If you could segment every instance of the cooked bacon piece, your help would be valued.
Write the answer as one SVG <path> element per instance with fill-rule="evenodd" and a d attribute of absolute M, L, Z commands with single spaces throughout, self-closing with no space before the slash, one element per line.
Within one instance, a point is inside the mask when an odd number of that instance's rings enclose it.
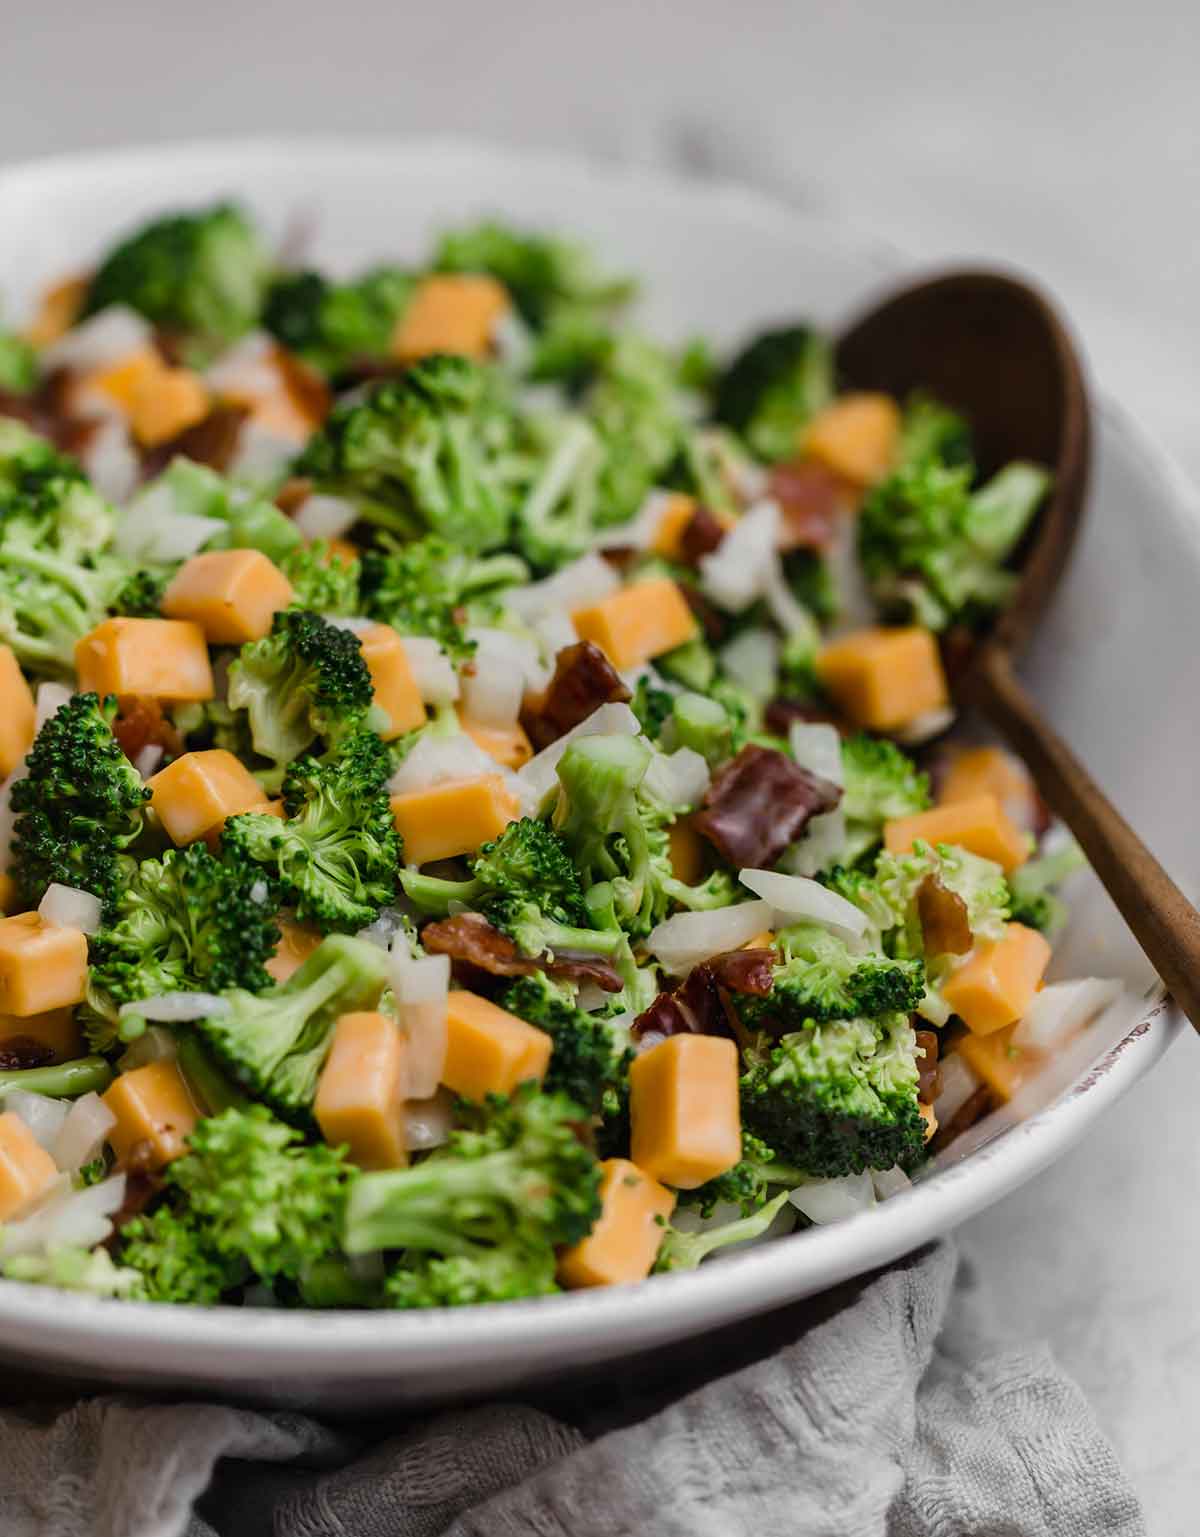
<path fill-rule="evenodd" d="M 494 927 L 480 913 L 462 913 L 428 924 L 421 932 L 422 943 L 429 952 L 448 954 L 455 963 L 461 962 L 494 976 L 525 976 L 544 969 L 551 977 L 580 982 L 591 981 L 607 992 L 621 991 L 622 983 L 619 973 L 603 958 L 567 951 L 536 957 L 524 956 L 513 941 Z"/>
<path fill-rule="evenodd" d="M 640 1040 L 649 1035 L 666 1037 L 695 1031 L 695 1026 L 691 1018 L 685 1013 L 673 992 L 663 992 L 634 1020 L 630 1028 L 634 1040 Z"/>
<path fill-rule="evenodd" d="M 544 748 L 584 720 L 603 704 L 611 702 L 627 702 L 632 695 L 600 648 L 590 641 L 581 641 L 563 648 L 557 653 L 554 673 L 537 711 L 529 714 L 526 726 L 537 747 Z"/>
<path fill-rule="evenodd" d="M 831 543 L 841 516 L 848 508 L 849 502 L 845 486 L 833 472 L 813 460 L 778 466 L 770 472 L 767 494 L 777 502 L 781 511 L 779 547 L 784 553 L 799 549 L 823 550 Z"/>
<path fill-rule="evenodd" d="M 166 1181 L 153 1165 L 155 1151 L 152 1142 L 145 1140 L 134 1145 L 125 1169 L 126 1182 L 122 1204 L 112 1216 L 113 1232 L 104 1243 L 111 1251 L 117 1247 L 117 1239 L 123 1227 L 142 1214 L 159 1193 L 165 1188 Z"/>
<path fill-rule="evenodd" d="M 173 724 L 164 714 L 159 701 L 148 696 L 130 695 L 120 697 L 118 714 L 113 726 L 113 732 L 127 758 L 133 763 L 146 746 L 153 745 L 161 746 L 166 754 L 177 757 L 183 750 L 183 741 Z"/>
<path fill-rule="evenodd" d="M 222 473 L 226 472 L 233 461 L 242 428 L 249 415 L 246 407 L 228 402 L 214 406 L 204 418 L 166 442 L 158 445 L 144 455 L 143 472 L 145 478 L 151 478 L 162 472 L 176 456 L 182 456 Z"/>
<path fill-rule="evenodd" d="M 771 948 L 744 948 L 726 952 L 711 958 L 703 964 L 711 970 L 718 985 L 732 992 L 764 997 L 769 996 L 773 986 L 773 972 L 777 957 Z"/>
<path fill-rule="evenodd" d="M 923 1056 L 918 1058 L 918 1100 L 923 1103 L 933 1104 L 941 1090 L 941 1073 L 938 1059 L 939 1047 L 939 1039 L 935 1031 L 929 1030 L 919 1030 L 914 1033 L 918 1052 L 923 1052 Z"/>
<path fill-rule="evenodd" d="M 9 1071 L 40 1067 L 51 1063 L 54 1058 L 54 1050 L 40 1041 L 28 1036 L 15 1035 L 0 1041 L 0 1071 Z"/>
<path fill-rule="evenodd" d="M 836 808 L 842 796 L 841 788 L 799 766 L 781 751 L 750 743 L 718 771 L 709 788 L 701 810 L 692 817 L 692 825 L 735 867 L 768 868 L 795 841 L 811 818 Z"/>
<path fill-rule="evenodd" d="M 697 965 L 674 991 L 661 993 L 633 1023 L 630 1031 L 637 1040 L 651 1033 L 666 1036 L 683 1033 L 697 1033 L 729 1036 L 736 1033 L 738 1022 L 729 1000 L 729 993 L 736 992 L 767 996 L 772 989 L 774 954 L 769 948 L 723 952 Z"/>
<path fill-rule="evenodd" d="M 969 923 L 967 906 L 962 897 L 948 888 L 935 875 L 927 875 L 917 890 L 917 908 L 926 952 L 931 955 L 965 954 L 972 948 L 973 938 Z"/>
<path fill-rule="evenodd" d="M 281 346 L 274 350 L 273 359 L 281 377 L 287 396 L 302 416 L 317 424 L 323 423 L 331 407 L 331 393 L 323 377 L 302 359 Z"/>
<path fill-rule="evenodd" d="M 981 1084 L 948 1122 L 940 1126 L 927 1147 L 931 1154 L 939 1153 L 959 1136 L 995 1108 L 998 1101 L 994 1092 L 987 1084 Z"/>
<path fill-rule="evenodd" d="M 720 611 L 700 590 L 687 582 L 679 582 L 679 589 L 692 613 L 704 630 L 705 639 L 712 643 L 718 643 L 723 639 L 728 627 L 727 621 Z"/>
<path fill-rule="evenodd" d="M 726 531 L 711 510 L 702 504 L 698 504 L 680 534 L 680 552 L 685 563 L 695 566 L 702 557 L 715 551 L 723 541 Z"/>
<path fill-rule="evenodd" d="M 777 695 L 766 707 L 764 723 L 771 732 L 779 736 L 786 737 L 793 722 L 830 724 L 835 726 L 843 736 L 849 734 L 849 729 L 843 719 L 837 716 L 824 706 L 812 701 Z"/>
<path fill-rule="evenodd" d="M 277 492 L 274 499 L 275 505 L 289 516 L 294 516 L 304 502 L 312 493 L 314 489 L 312 481 L 304 477 L 293 476 L 287 479 Z"/>

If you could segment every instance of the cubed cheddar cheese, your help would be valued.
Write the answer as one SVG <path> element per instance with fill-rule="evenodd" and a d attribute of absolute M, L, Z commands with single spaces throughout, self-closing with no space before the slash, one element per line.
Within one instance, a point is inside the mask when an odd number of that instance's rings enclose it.
<path fill-rule="evenodd" d="M 166 618 L 192 621 L 200 626 L 209 644 L 238 645 L 265 637 L 271 629 L 274 614 L 288 605 L 295 598 L 291 583 L 271 560 L 259 550 L 248 548 L 200 552 L 184 562 L 164 591 L 161 609 Z"/>
<path fill-rule="evenodd" d="M 489 1093 L 507 1095 L 526 1080 L 542 1081 L 548 1068 L 552 1049 L 552 1037 L 473 992 L 451 989 L 447 1004 L 447 1050 L 441 1081 L 455 1094 L 480 1102 Z"/>
<path fill-rule="evenodd" d="M 10 647 L 4 644 L 0 649 L 0 777 L 7 778 L 22 760 L 34 740 L 36 721 L 36 710 L 32 692 Z"/>
<path fill-rule="evenodd" d="M 379 732 L 387 741 L 426 724 L 425 705 L 413 675 L 404 644 L 396 630 L 387 624 L 377 623 L 359 633 L 359 639 L 363 658 L 370 674 L 374 695 L 374 703 L 387 715 L 388 725 Z"/>
<path fill-rule="evenodd" d="M 453 353 L 481 359 L 492 350 L 497 324 L 511 306 L 505 287 L 487 274 L 433 274 L 419 281 L 393 333 L 391 351 L 402 361 L 413 361 L 433 353 Z"/>
<path fill-rule="evenodd" d="M 524 728 L 518 722 L 509 727 L 496 727 L 483 725 L 460 713 L 459 718 L 462 730 L 479 747 L 503 767 L 513 770 L 519 769 L 533 757 L 532 745 Z"/>
<path fill-rule="evenodd" d="M 104 395 L 127 416 L 131 414 L 135 400 L 141 391 L 151 388 L 168 366 L 153 345 L 147 344 L 88 374 L 81 382 L 83 388 Z"/>
<path fill-rule="evenodd" d="M 694 1189 L 734 1166 L 741 1159 L 741 1133 L 738 1088 L 738 1053 L 731 1039 L 706 1035 L 678 1034 L 637 1055 L 630 1068 L 631 1157 L 640 1169 L 677 1188 Z"/>
<path fill-rule="evenodd" d="M 262 788 L 236 756 L 225 749 L 209 749 L 184 754 L 153 776 L 147 783 L 152 795 L 151 806 L 176 846 L 189 844 L 220 830 L 227 818 L 247 811 L 264 809 Z"/>
<path fill-rule="evenodd" d="M 126 414 L 134 435 L 144 446 L 151 447 L 168 441 L 203 419 L 210 410 L 210 396 L 201 378 L 189 369 L 169 366 L 153 347 L 147 346 L 90 375 L 84 382 L 84 387 L 107 396 Z"/>
<path fill-rule="evenodd" d="M 119 1075 L 101 1097 L 117 1121 L 107 1135 L 119 1166 L 127 1166 L 136 1150 L 139 1167 L 160 1168 L 187 1152 L 186 1140 L 201 1116 L 179 1068 L 173 1060 L 159 1060 Z"/>
<path fill-rule="evenodd" d="M 0 1223 L 17 1218 L 44 1194 L 58 1177 L 57 1165 L 49 1153 L 41 1147 L 24 1121 L 12 1111 L 0 1112 Z"/>
<path fill-rule="evenodd" d="M 83 1054 L 83 1041 L 80 1029 L 75 1017 L 75 1005 L 69 1005 L 28 1016 L 0 1013 L 0 1053 L 5 1042 L 14 1040 L 33 1041 L 51 1051 L 57 1061 L 69 1061 Z"/>
<path fill-rule="evenodd" d="M 1035 995 L 1051 956 L 1050 944 L 1040 932 L 1017 923 L 1009 923 L 1001 939 L 980 943 L 943 984 L 942 994 L 946 1003 L 976 1035 L 988 1035 L 1016 1022 L 1025 1014 Z"/>
<path fill-rule="evenodd" d="M 485 842 L 498 837 L 519 814 L 519 802 L 498 773 L 467 780 L 455 780 L 391 797 L 391 808 L 397 830 L 403 840 L 403 859 L 408 865 L 419 865 L 472 852 Z"/>
<path fill-rule="evenodd" d="M 90 284 L 90 278 L 84 274 L 63 280 L 53 285 L 42 294 L 34 316 L 24 333 L 25 339 L 33 346 L 39 348 L 45 347 L 56 341 L 69 330 L 82 310 Z"/>
<path fill-rule="evenodd" d="M 1035 824 L 1037 805 L 1032 779 L 1024 765 L 1011 754 L 994 745 L 960 750 L 951 759 L 937 797 L 941 805 L 972 800 L 983 794 L 993 794 L 1014 825 L 1027 830 Z"/>
<path fill-rule="evenodd" d="M 663 499 L 663 505 L 650 546 L 652 551 L 668 560 L 679 560 L 683 557 L 682 535 L 696 512 L 697 503 L 694 498 L 684 493 L 669 493 Z"/>
<path fill-rule="evenodd" d="M 589 1235 L 560 1254 L 557 1268 L 558 1280 L 567 1289 L 635 1282 L 646 1278 L 655 1262 L 667 1222 L 676 1204 L 676 1195 L 627 1159 L 616 1158 L 603 1161 L 600 1188 L 601 1212 Z"/>
<path fill-rule="evenodd" d="M 934 807 L 927 811 L 886 822 L 884 826 L 884 844 L 889 853 L 905 853 L 911 850 L 915 841 L 922 840 L 933 845 L 943 843 L 961 846 L 970 852 L 999 863 L 1007 873 L 1028 859 L 1029 839 L 1008 817 L 994 794 L 984 793 L 971 798 Z"/>
<path fill-rule="evenodd" d="M 78 641 L 74 649 L 79 691 L 93 691 L 100 695 L 144 695 L 160 701 L 197 702 L 211 699 L 215 690 L 204 630 L 193 621 L 159 618 L 116 617 L 107 619 Z"/>
<path fill-rule="evenodd" d="M 342 564 L 351 564 L 360 558 L 360 550 L 353 542 L 343 537 L 336 536 L 325 541 L 326 546 L 322 563 L 327 567 L 336 561 Z"/>
<path fill-rule="evenodd" d="M 897 730 L 934 710 L 946 707 L 948 692 L 935 637 L 921 627 L 874 627 L 852 633 L 825 646 L 817 656 L 817 677 L 845 715 L 857 726 L 880 731 Z"/>
<path fill-rule="evenodd" d="M 323 421 L 329 406 L 328 388 L 318 374 L 298 358 L 277 346 L 263 350 L 235 372 L 227 367 L 220 384 L 221 399 L 248 411 L 252 421 L 274 437 L 303 444 Z"/>
<path fill-rule="evenodd" d="M 1016 1023 L 987 1035 L 968 1034 L 959 1041 L 955 1048 L 967 1065 L 1002 1103 L 1011 1100 L 1022 1086 L 1034 1076 L 1045 1060 L 1043 1054 L 1013 1044 Z"/>
<path fill-rule="evenodd" d="M 7 872 L 0 872 L 0 914 L 9 914 L 20 909 L 22 905 L 20 894 L 14 878 Z"/>
<path fill-rule="evenodd" d="M 703 874 L 705 859 L 705 845 L 688 818 L 680 818 L 672 823 L 668 831 L 668 853 L 674 877 L 688 885 L 696 884 Z"/>
<path fill-rule="evenodd" d="M 685 644 L 698 634 L 698 625 L 677 583 L 669 578 L 660 578 L 623 588 L 594 604 L 574 611 L 571 616 L 580 639 L 591 641 L 599 647 L 619 672 L 634 667 Z"/>
<path fill-rule="evenodd" d="M 87 972 L 87 936 L 79 929 L 49 924 L 35 911 L 0 919 L 0 1013 L 25 1018 L 80 1003 L 85 996 Z"/>
<path fill-rule="evenodd" d="M 936 1133 L 938 1128 L 938 1121 L 933 1104 L 918 1103 L 918 1111 L 925 1124 L 924 1140 L 927 1144 Z"/>
<path fill-rule="evenodd" d="M 313 1112 L 325 1141 L 332 1146 L 347 1145 L 350 1161 L 362 1169 L 375 1170 L 401 1167 L 408 1163 L 404 1124 L 404 1101 L 406 1097 L 405 1042 L 396 1021 L 376 1012 L 356 1012 L 342 1015 L 336 1023 L 331 1048 L 320 1075 Z"/>
<path fill-rule="evenodd" d="M 895 401 L 886 394 L 864 392 L 844 395 L 816 414 L 803 433 L 803 447 L 808 458 L 817 460 L 839 476 L 859 487 L 867 487 L 884 478 L 890 471 L 896 459 L 901 427 L 901 413 Z"/>
<path fill-rule="evenodd" d="M 775 935 L 774 930 L 766 929 L 757 934 L 739 948 L 748 950 L 770 948 L 774 945 Z"/>
<path fill-rule="evenodd" d="M 277 983 L 286 982 L 318 946 L 322 937 L 319 932 L 288 920 L 279 920 L 280 938 L 273 956 L 265 964 L 265 969 Z"/>

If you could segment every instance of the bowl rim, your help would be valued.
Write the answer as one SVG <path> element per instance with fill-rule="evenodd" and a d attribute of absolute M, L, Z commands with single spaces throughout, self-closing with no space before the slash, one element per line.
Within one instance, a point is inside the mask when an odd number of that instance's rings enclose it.
<path fill-rule="evenodd" d="M 131 1362 L 222 1349 L 221 1375 L 233 1382 L 259 1378 L 266 1368 L 282 1380 L 304 1376 L 323 1365 L 374 1379 L 392 1374 L 400 1357 L 434 1359 L 448 1347 L 481 1347 L 509 1358 L 617 1331 L 628 1348 L 660 1335 L 671 1316 L 746 1316 L 809 1294 L 898 1258 L 989 1206 L 1051 1163 L 1162 1057 L 1186 1023 L 1161 984 L 1154 985 L 1125 1035 L 1054 1102 L 913 1188 L 848 1221 L 782 1238 L 694 1271 L 652 1277 L 648 1282 L 468 1307 L 395 1312 L 171 1305 L 63 1294 L 54 1288 L 0 1280 L 0 1328 L 6 1341 L 27 1339 L 41 1360 L 70 1361 L 103 1334 L 107 1359 L 127 1351 Z M 846 220 L 812 215 L 758 190 L 722 180 L 698 180 L 558 151 L 483 143 L 461 135 L 367 135 L 320 133 L 206 138 L 61 154 L 0 166 L 0 206 L 13 197 L 34 195 L 50 181 L 145 172 L 220 159 L 233 164 L 302 152 L 326 163 L 445 156 L 586 177 L 599 185 L 652 195 L 660 204 L 717 205 L 727 218 L 786 228 L 789 239 L 835 250 L 846 247 L 875 265 L 880 282 L 921 264 L 877 234 Z M 1175 460 L 1121 409 L 1103 398 L 1096 409 L 1104 429 L 1125 441 L 1155 481 L 1174 519 L 1200 536 L 1199 501 Z M 796 1240 L 805 1243 L 801 1286 L 795 1285 Z M 732 1294 L 738 1298 L 733 1311 L 721 1302 Z"/>

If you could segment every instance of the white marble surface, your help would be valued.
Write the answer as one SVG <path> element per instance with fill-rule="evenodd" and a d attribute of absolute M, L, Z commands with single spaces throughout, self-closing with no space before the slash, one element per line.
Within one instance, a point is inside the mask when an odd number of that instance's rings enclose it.
<path fill-rule="evenodd" d="M 967 0 L 909 0 L 901 4 L 617 0 L 587 8 L 545 0 L 446 0 L 422 8 L 345 0 L 336 8 L 220 0 L 188 7 L 123 0 L 96 6 L 47 0 L 18 14 L 11 2 L 5 16 L 0 156 L 12 159 L 61 149 L 249 131 L 442 129 L 747 177 L 812 209 L 850 220 L 925 258 L 1001 258 L 1027 265 L 1059 293 L 1083 333 L 1099 384 L 1121 397 L 1193 472 L 1200 473 L 1195 347 L 1200 328 L 1200 106 L 1200 20 L 1190 0 L 1146 0 L 1128 7 L 1088 0 L 987 8 Z M 1074 1154 L 965 1230 L 1008 1320 L 1023 1333 L 1044 1335 L 1088 1391 L 1140 1490 L 1154 1537 L 1195 1532 L 1196 1428 L 1200 1421 L 1200 1320 L 1193 1300 L 1200 1262 L 1198 1115 L 1200 1047 L 1189 1037 Z"/>

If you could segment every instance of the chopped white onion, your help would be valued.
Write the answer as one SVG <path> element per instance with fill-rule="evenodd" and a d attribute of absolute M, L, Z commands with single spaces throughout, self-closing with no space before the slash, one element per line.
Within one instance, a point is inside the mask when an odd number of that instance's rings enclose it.
<path fill-rule="evenodd" d="M 647 948 L 656 955 L 665 970 L 674 975 L 684 975 L 700 962 L 715 954 L 738 948 L 773 924 L 776 910 L 767 901 L 750 901 L 714 911 L 679 913 L 665 920 L 653 929 L 646 940 Z"/>
<path fill-rule="evenodd" d="M 393 952 L 390 969 L 400 1024 L 407 1039 L 406 1069 L 408 1095 L 414 1099 L 427 1099 L 436 1093 L 444 1069 L 448 1041 L 447 1006 L 450 975 L 450 961 L 447 955 L 432 955 L 413 958 Z"/>
<path fill-rule="evenodd" d="M 944 707 L 926 712 L 893 733 L 897 741 L 907 747 L 919 746 L 946 732 L 953 724 L 956 718 L 956 711 L 950 707 Z"/>
<path fill-rule="evenodd" d="M 101 926 L 102 903 L 93 893 L 56 883 L 50 883 L 38 907 L 38 912 L 45 922 L 57 927 L 77 929 L 88 935 L 96 934 Z"/>
<path fill-rule="evenodd" d="M 981 1080 L 958 1052 L 952 1052 L 940 1059 L 939 1066 L 941 1087 L 933 1108 L 939 1127 L 948 1125 L 980 1086 Z"/>
<path fill-rule="evenodd" d="M 149 779 L 156 771 L 165 754 L 165 749 L 161 744 L 149 743 L 139 751 L 134 760 L 134 765 L 143 780 Z"/>
<path fill-rule="evenodd" d="M 596 537 L 595 544 L 596 549 L 624 549 L 645 550 L 652 545 L 672 498 L 672 493 L 660 490 L 653 490 L 648 494 L 635 516 L 625 524 L 606 528 Z"/>
<path fill-rule="evenodd" d="M 111 305 L 74 327 L 44 349 L 40 359 L 46 372 L 66 368 L 80 372 L 90 372 L 114 363 L 143 348 L 152 344 L 153 335 L 151 327 L 143 317 L 131 308 L 123 305 Z"/>
<path fill-rule="evenodd" d="M 884 1171 L 870 1170 L 872 1183 L 877 1199 L 882 1201 L 903 1193 L 912 1188 L 912 1182 L 909 1177 L 898 1164 Z"/>
<path fill-rule="evenodd" d="M 312 494 L 305 499 L 293 517 L 294 524 L 307 539 L 319 539 L 330 540 L 344 535 L 358 519 L 358 511 L 354 504 L 342 498 L 321 494 Z"/>
<path fill-rule="evenodd" d="M 831 1179 L 809 1181 L 789 1192 L 789 1201 L 815 1224 L 825 1225 L 855 1216 L 874 1205 L 876 1198 L 870 1173 L 865 1171 L 860 1174 Z"/>
<path fill-rule="evenodd" d="M 204 547 L 212 537 L 228 527 L 224 520 L 178 509 L 176 493 L 165 478 L 148 487 L 132 500 L 118 521 L 114 536 L 114 544 L 118 552 L 129 559 L 162 562 L 186 559 Z"/>
<path fill-rule="evenodd" d="M 269 895 L 269 888 L 267 882 L 260 878 L 252 883 L 249 890 L 249 899 L 257 905 L 263 905 L 267 902 Z"/>
<path fill-rule="evenodd" d="M 5 1111 L 14 1113 L 22 1120 L 40 1146 L 48 1151 L 52 1148 L 68 1114 L 68 1106 L 65 1101 L 48 1096 L 19 1089 L 11 1089 L 4 1094 L 3 1103 Z"/>
<path fill-rule="evenodd" d="M 91 1092 L 73 1102 L 50 1149 L 59 1169 L 72 1174 L 96 1158 L 102 1150 L 108 1133 L 116 1123 L 116 1117 L 97 1093 Z"/>
<path fill-rule="evenodd" d="M 111 503 L 124 504 L 137 488 L 140 472 L 140 461 L 132 441 L 126 421 L 121 416 L 111 415 L 94 425 L 79 456 L 84 469 L 96 490 Z"/>
<path fill-rule="evenodd" d="M 521 675 L 527 688 L 542 688 L 549 680 L 547 669 L 542 662 L 538 644 L 533 634 L 517 634 L 510 631 L 491 627 L 472 626 L 467 629 L 467 638 L 476 644 L 476 658 L 482 653 L 502 655 Z"/>
<path fill-rule="evenodd" d="M 135 1015 L 148 1020 L 166 1023 L 180 1023 L 230 1013 L 231 1005 L 227 1000 L 217 995 L 201 992 L 175 992 L 122 1004 L 119 1011 L 120 1016 Z"/>
<path fill-rule="evenodd" d="M 1012 1042 L 1015 1046 L 1045 1051 L 1057 1050 L 1111 1005 L 1123 990 L 1121 982 L 1114 979 L 1087 978 L 1048 984 L 1035 997 L 1028 1011 L 1013 1032 Z"/>
<path fill-rule="evenodd" d="M 601 706 L 577 725 L 535 756 L 517 772 L 516 777 L 528 787 L 539 802 L 555 783 L 558 764 L 570 743 L 581 737 L 597 735 L 637 735 L 641 729 L 638 719 L 628 705 L 621 703 L 608 703 Z"/>
<path fill-rule="evenodd" d="M 386 951 L 392 947 L 397 932 L 403 928 L 403 912 L 399 907 L 387 906 L 382 909 L 372 924 L 359 931 L 356 937 L 367 941 Z"/>
<path fill-rule="evenodd" d="M 576 643 L 578 636 L 573 620 L 565 610 L 554 610 L 531 621 L 530 626 L 539 641 L 542 657 L 548 664 L 553 663 L 559 651 Z"/>
<path fill-rule="evenodd" d="M 274 359 L 277 343 L 269 333 L 256 330 L 242 337 L 218 356 L 205 372 L 206 381 L 212 390 L 219 394 L 250 397 L 273 393 L 280 380 Z"/>
<path fill-rule="evenodd" d="M 406 1145 L 409 1151 L 423 1151 L 442 1145 L 448 1140 L 453 1122 L 453 1100 L 447 1090 L 440 1089 L 431 1097 L 409 1100 L 404 1106 L 404 1126 Z"/>
<path fill-rule="evenodd" d="M 789 728 L 789 744 L 793 758 L 800 766 L 840 787 L 845 783 L 841 736 L 836 727 L 829 723 L 794 721 Z"/>
<path fill-rule="evenodd" d="M 720 659 L 724 670 L 734 682 L 740 684 L 759 700 L 767 700 L 775 692 L 779 655 L 779 641 L 775 634 L 765 629 L 750 628 L 743 631 L 720 651 Z"/>
<path fill-rule="evenodd" d="M 448 737 L 422 736 L 396 769 L 389 783 L 392 794 L 402 794 L 457 780 L 477 778 L 481 775 L 497 772 L 496 761 L 464 733 Z"/>
<path fill-rule="evenodd" d="M 150 1025 L 128 1048 L 119 1059 L 117 1065 L 119 1072 L 124 1073 L 157 1061 L 174 1061 L 177 1057 L 177 1042 L 172 1032 L 161 1025 Z"/>
<path fill-rule="evenodd" d="M 621 587 L 620 579 L 613 568 L 600 554 L 592 552 L 564 566 L 552 576 L 524 587 L 510 589 L 505 595 L 505 605 L 529 621 L 556 610 L 572 610 L 593 604 Z"/>
<path fill-rule="evenodd" d="M 491 342 L 497 356 L 504 365 L 515 374 L 526 373 L 532 359 L 533 343 L 531 332 L 515 308 L 508 307 L 494 323 Z"/>
<path fill-rule="evenodd" d="M 125 1175 L 119 1173 L 99 1183 L 76 1191 L 71 1189 L 68 1176 L 62 1175 L 33 1210 L 19 1220 L 7 1223 L 0 1231 L 0 1254 L 5 1257 L 57 1247 L 92 1248 L 106 1239 L 112 1231 L 111 1217 L 122 1205 L 125 1192 Z"/>
<path fill-rule="evenodd" d="M 585 981 L 580 984 L 576 999 L 576 1006 L 585 1013 L 598 1009 L 607 1003 L 611 996 L 610 992 L 599 987 L 597 983 L 589 981 Z"/>
<path fill-rule="evenodd" d="M 294 438 L 279 433 L 252 417 L 243 423 L 238 436 L 236 450 L 229 467 L 229 475 L 257 484 L 269 482 L 287 468 L 297 453 L 297 444 Z"/>
<path fill-rule="evenodd" d="M 788 584 L 780 561 L 777 555 L 763 583 L 763 597 L 774 620 L 787 637 L 813 632 L 815 625 L 813 615 L 795 596 Z"/>
<path fill-rule="evenodd" d="M 837 609 L 830 633 L 835 637 L 877 624 L 876 608 L 868 588 L 857 548 L 857 520 L 852 517 L 838 518 L 832 542 L 826 552 L 826 566 L 837 600 Z"/>
<path fill-rule="evenodd" d="M 765 499 L 751 506 L 726 535 L 717 549 L 700 558 L 699 567 L 704 590 L 720 607 L 734 613 L 742 612 L 760 597 L 765 595 L 779 566 L 777 548 L 780 519 L 778 503 Z"/>
<path fill-rule="evenodd" d="M 813 876 L 837 862 L 846 842 L 846 820 L 843 808 L 840 804 L 831 811 L 812 818 L 799 841 L 787 850 L 779 863 L 787 873 L 799 876 Z M 845 784 L 840 735 L 834 726 L 822 723 L 793 722 L 788 733 L 792 755 L 800 766 L 839 786 Z"/>
<path fill-rule="evenodd" d="M 816 922 L 842 930 L 854 938 L 861 938 L 866 932 L 868 921 L 865 913 L 844 898 L 812 879 L 759 869 L 745 868 L 738 873 L 742 884 L 772 905 L 778 914 L 787 920 L 804 920 Z"/>
<path fill-rule="evenodd" d="M 710 773 L 707 762 L 701 754 L 688 747 L 683 747 L 670 754 L 654 752 L 641 786 L 649 795 L 668 806 L 693 808 L 700 804 L 709 787 Z"/>
<path fill-rule="evenodd" d="M 488 729 L 504 729 L 512 726 L 517 720 L 525 690 L 525 674 L 514 664 L 512 656 L 500 648 L 480 645 L 461 673 L 463 712 L 468 719 Z"/>
<path fill-rule="evenodd" d="M 38 685 L 36 700 L 36 709 L 35 730 L 39 732 L 44 724 L 56 714 L 59 709 L 71 699 L 72 691 L 64 685 L 56 682 L 44 682 Z"/>
<path fill-rule="evenodd" d="M 402 640 L 406 658 L 419 693 L 426 704 L 439 705 L 450 703 L 458 699 L 460 694 L 460 683 L 453 666 L 438 642 L 430 637 L 404 636 Z"/>

